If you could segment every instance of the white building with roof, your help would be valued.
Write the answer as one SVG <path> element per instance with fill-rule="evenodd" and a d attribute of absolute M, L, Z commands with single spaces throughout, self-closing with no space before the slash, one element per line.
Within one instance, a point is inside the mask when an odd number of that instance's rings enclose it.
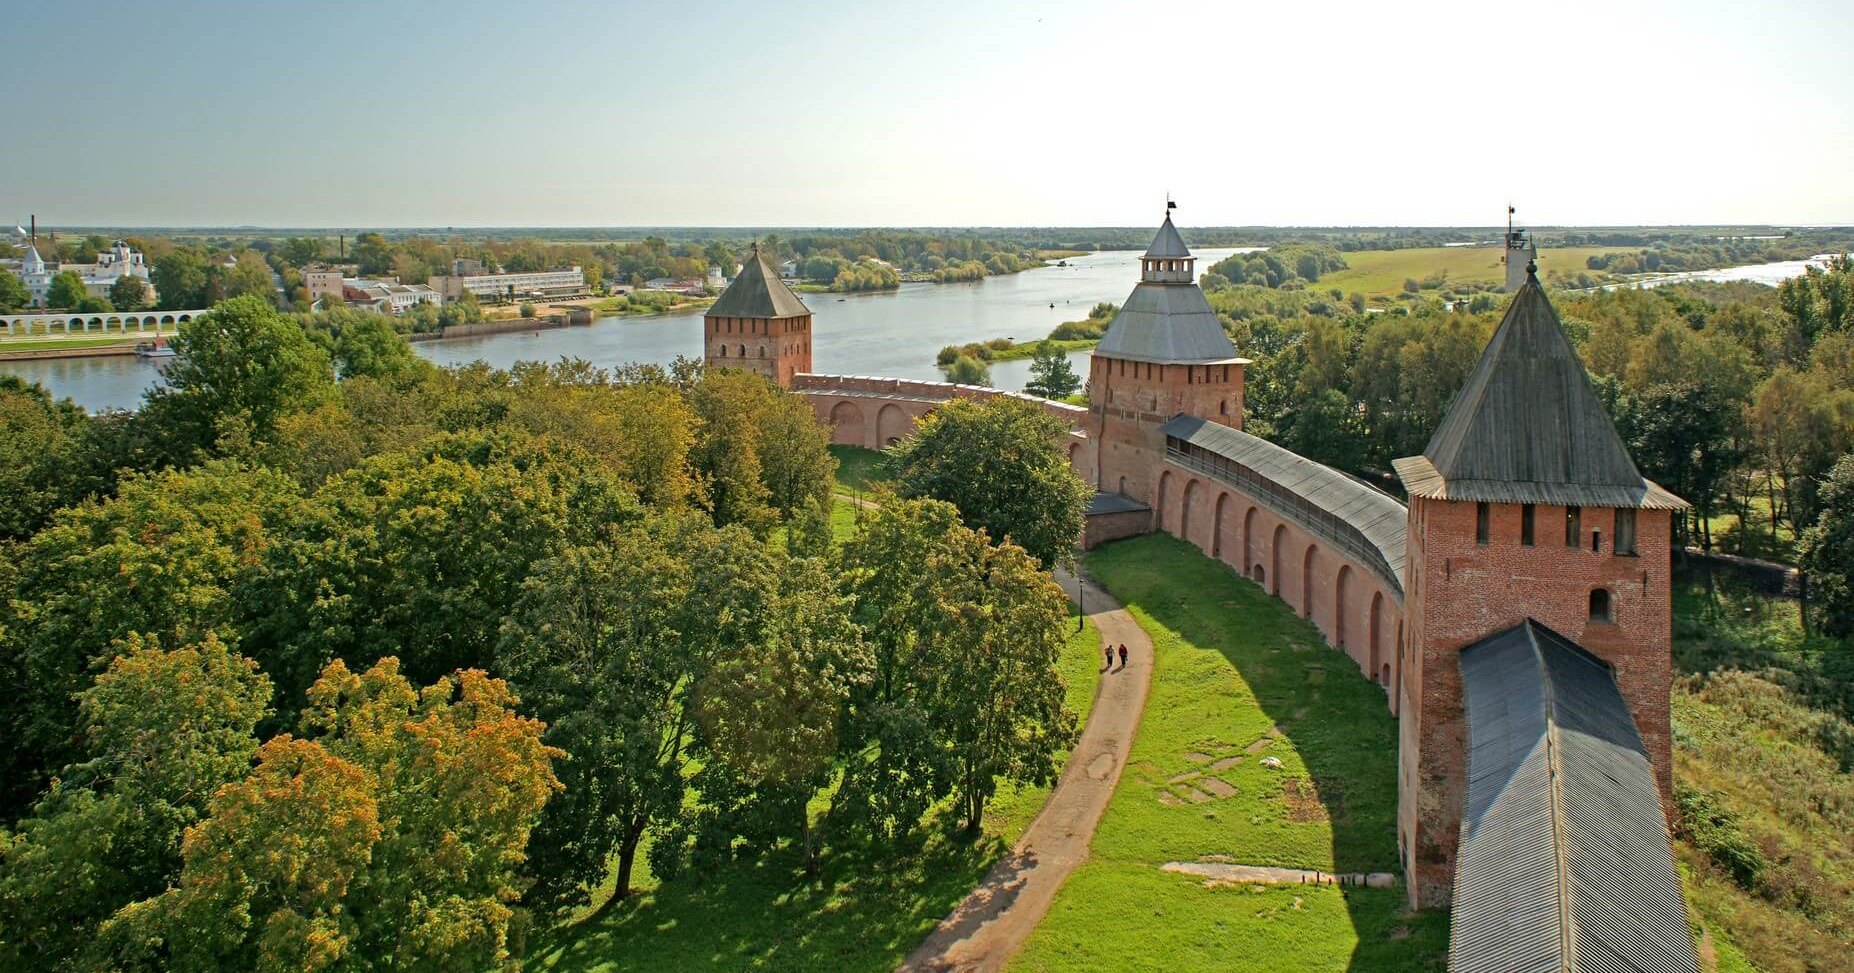
<path fill-rule="evenodd" d="M 27 288 L 33 306 L 45 306 L 55 276 L 65 272 L 77 273 L 90 296 L 107 298 L 112 287 L 125 276 L 137 277 L 149 284 L 148 293 L 153 294 L 149 267 L 142 253 L 129 247 L 125 241 L 117 239 L 109 250 L 99 254 L 96 262 L 87 264 L 48 262 L 43 259 L 33 239 L 28 234 L 23 241 L 14 244 L 24 248 L 25 254 L 18 262 L 15 271 Z M 14 231 L 16 237 L 24 232 L 17 226 Z"/>

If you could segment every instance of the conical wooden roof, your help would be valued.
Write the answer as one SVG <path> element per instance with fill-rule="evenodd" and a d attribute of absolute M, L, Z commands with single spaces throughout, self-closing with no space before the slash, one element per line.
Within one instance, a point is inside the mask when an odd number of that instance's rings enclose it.
<path fill-rule="evenodd" d="M 744 262 L 740 273 L 719 298 L 705 313 L 705 317 L 782 318 L 810 315 L 810 310 L 782 281 L 756 246 Z"/>
<path fill-rule="evenodd" d="M 1529 272 L 1470 377 L 1422 455 L 1394 463 L 1411 494 L 1441 499 L 1625 507 L 1680 507 L 1685 503 L 1640 476 L 1534 273 Z"/>
<path fill-rule="evenodd" d="M 1189 258 L 1191 254 L 1174 225 L 1168 212 L 1153 241 L 1143 256 L 1149 258 Z"/>

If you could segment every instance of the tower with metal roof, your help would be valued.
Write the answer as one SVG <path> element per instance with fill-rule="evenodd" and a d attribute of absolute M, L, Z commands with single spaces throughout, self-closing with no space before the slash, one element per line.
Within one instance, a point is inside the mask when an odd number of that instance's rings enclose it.
<path fill-rule="evenodd" d="M 1096 489 L 1151 503 L 1158 468 L 1165 456 L 1164 422 L 1185 413 L 1240 430 L 1242 422 L 1244 366 L 1248 364 L 1237 352 L 1195 280 L 1195 259 L 1171 220 L 1169 211 L 1141 260 L 1141 277 L 1092 355 L 1088 388 L 1096 453 Z"/>
<path fill-rule="evenodd" d="M 1449 901 L 1466 797 L 1469 727 L 1464 708 L 1462 651 L 1494 634 L 1532 621 L 1568 638 L 1610 667 L 1663 801 L 1671 797 L 1669 710 L 1671 682 L 1671 515 L 1687 505 L 1637 470 L 1538 280 L 1532 266 L 1464 387 L 1422 454 L 1393 461 L 1408 495 L 1404 655 L 1400 680 L 1400 838 L 1413 900 L 1426 907 Z"/>
<path fill-rule="evenodd" d="M 783 283 L 755 242 L 739 274 L 704 315 L 705 364 L 711 368 L 738 368 L 764 375 L 783 387 L 790 387 L 795 374 L 811 372 L 811 310 Z"/>

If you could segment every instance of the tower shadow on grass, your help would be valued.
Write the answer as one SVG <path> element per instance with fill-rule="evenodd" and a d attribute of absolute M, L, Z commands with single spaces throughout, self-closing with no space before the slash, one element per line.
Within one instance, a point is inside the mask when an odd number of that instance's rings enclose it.
<path fill-rule="evenodd" d="M 786 850 L 735 862 L 702 876 L 684 875 L 592 919 L 548 933 L 530 948 L 527 969 L 583 973 L 699 973 L 703 971 L 829 971 L 833 973 L 889 973 L 985 876 L 1006 850 L 995 836 L 969 841 L 930 822 L 928 832 L 912 840 L 857 846 L 828 854 L 817 877 L 806 878 L 799 854 Z M 999 896 L 1015 894 L 1001 885 Z"/>
<path fill-rule="evenodd" d="M 1104 546 L 1088 557 L 1088 571 L 1123 603 L 1195 646 L 1217 652 L 1235 669 L 1274 728 L 1306 770 L 1303 778 L 1290 763 L 1278 776 L 1288 821 L 1316 826 L 1323 817 L 1330 828 L 1330 871 L 1340 873 L 1399 872 L 1396 839 L 1397 789 L 1397 723 L 1388 710 L 1384 689 L 1367 678 L 1346 654 L 1327 645 L 1319 631 L 1280 600 L 1190 544 L 1166 535 L 1151 535 Z M 1341 888 L 1358 942 L 1347 969 L 1360 972 L 1446 969 L 1447 916 L 1440 912 L 1407 913 L 1404 889 Z M 1268 754 L 1262 749 L 1248 756 L 1253 762 Z"/>

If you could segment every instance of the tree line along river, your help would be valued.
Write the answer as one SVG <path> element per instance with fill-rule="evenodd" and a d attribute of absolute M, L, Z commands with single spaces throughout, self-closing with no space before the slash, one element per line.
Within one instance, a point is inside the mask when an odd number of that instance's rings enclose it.
<path fill-rule="evenodd" d="M 934 360 L 939 347 L 1006 337 L 1023 341 L 1040 339 L 1061 322 L 1083 319 L 1095 302 L 1122 302 L 1138 280 L 1138 250 L 1100 252 L 1069 259 L 1066 266 L 1050 266 L 962 283 L 906 283 L 896 290 L 853 294 L 816 293 L 800 295 L 813 312 L 813 371 L 942 381 Z M 578 357 L 603 367 L 638 361 L 666 364 L 678 356 L 700 358 L 703 349 L 699 310 L 646 317 L 603 318 L 588 326 L 414 343 L 416 352 L 437 364 L 450 365 L 482 360 L 504 369 L 519 361 Z M 18 375 L 92 410 L 137 407 L 144 391 L 160 379 L 159 365 L 131 356 L 0 362 L 0 373 Z M 1751 279 L 1771 283 L 1800 273 L 1804 262 L 1794 262 L 1710 271 L 1693 276 L 1716 280 Z M 992 385 L 1017 391 L 1029 380 L 1029 359 L 992 364 Z M 1263 248 L 1208 248 L 1196 251 L 1200 271 L 1233 253 Z M 1086 350 L 1072 354 L 1084 376 Z"/>

